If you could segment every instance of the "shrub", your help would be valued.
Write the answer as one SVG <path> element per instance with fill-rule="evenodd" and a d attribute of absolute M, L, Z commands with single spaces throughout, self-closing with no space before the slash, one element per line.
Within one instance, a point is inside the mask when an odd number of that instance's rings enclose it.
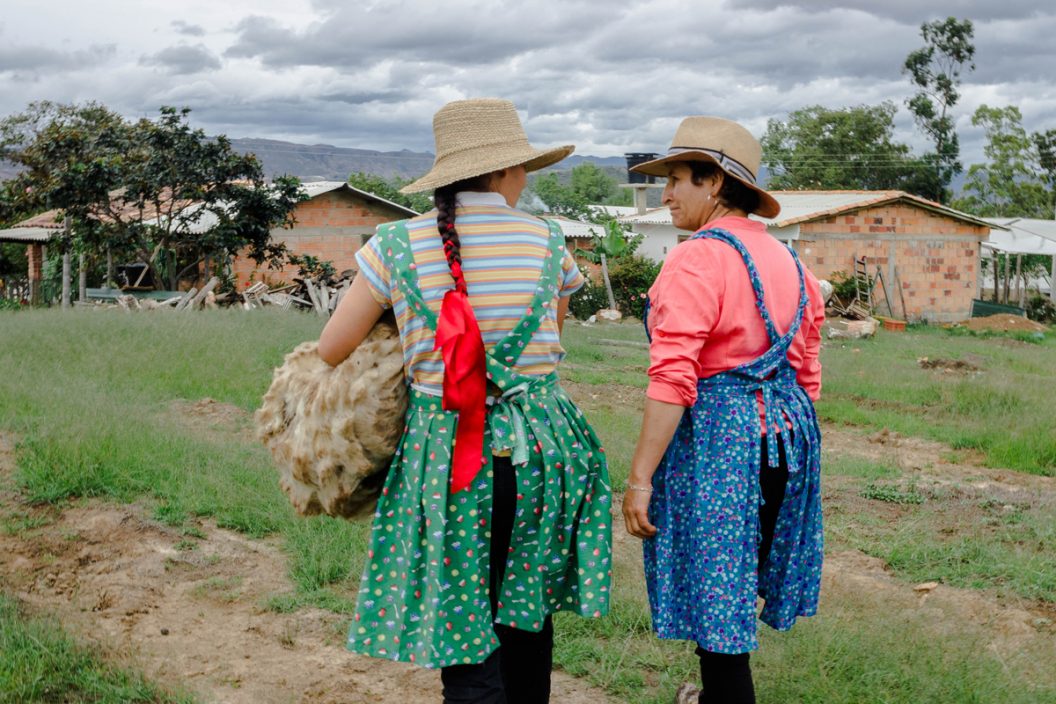
<path fill-rule="evenodd" d="M 834 271 L 828 278 L 829 282 L 833 287 L 833 294 L 845 306 L 852 302 L 855 298 L 857 294 L 857 290 L 854 277 L 849 275 L 843 271 Z"/>
<path fill-rule="evenodd" d="M 1034 295 L 1027 301 L 1026 308 L 1027 316 L 1032 320 L 1043 323 L 1051 324 L 1056 323 L 1056 305 L 1047 297 L 1040 295 Z"/>
<path fill-rule="evenodd" d="M 571 297 L 569 309 L 574 317 L 580 320 L 586 320 L 600 309 L 607 308 L 608 304 L 604 285 L 600 283 L 596 284 L 588 277 L 584 286 Z"/>
<path fill-rule="evenodd" d="M 609 274 L 614 296 L 618 307 L 623 314 L 638 318 L 642 318 L 646 302 L 647 293 L 658 275 L 661 267 L 659 263 L 640 255 L 632 255 L 619 259 L 610 269 Z"/>

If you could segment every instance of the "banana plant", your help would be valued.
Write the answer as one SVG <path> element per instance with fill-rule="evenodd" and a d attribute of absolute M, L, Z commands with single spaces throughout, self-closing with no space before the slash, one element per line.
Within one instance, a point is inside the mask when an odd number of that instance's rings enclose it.
<path fill-rule="evenodd" d="M 589 250 L 577 248 L 574 254 L 600 266 L 609 304 L 609 308 L 614 310 L 617 308 L 608 272 L 607 259 L 616 259 L 633 253 L 634 247 L 628 240 L 623 226 L 615 220 L 609 220 L 603 224 L 605 236 L 599 236 L 591 229 L 593 248 Z"/>

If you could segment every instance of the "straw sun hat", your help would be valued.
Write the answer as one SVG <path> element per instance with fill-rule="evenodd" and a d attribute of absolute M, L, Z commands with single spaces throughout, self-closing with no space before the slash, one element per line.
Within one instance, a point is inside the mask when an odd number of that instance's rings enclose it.
<path fill-rule="evenodd" d="M 756 184 L 761 158 L 761 146 L 748 130 L 735 122 L 723 118 L 704 116 L 692 116 L 684 119 L 679 126 L 666 156 L 634 166 L 631 170 L 649 175 L 668 176 L 668 164 L 675 162 L 698 161 L 709 161 L 718 165 L 726 175 L 739 181 L 760 195 L 759 207 L 753 212 L 763 217 L 776 217 L 780 211 L 780 206 L 776 199 Z"/>
<path fill-rule="evenodd" d="M 455 101 L 444 106 L 434 116 L 433 125 L 436 148 L 436 156 L 432 169 L 421 178 L 402 188 L 401 193 L 412 193 L 431 190 L 466 179 L 506 168 L 523 165 L 527 171 L 535 171 L 562 160 L 574 151 L 574 146 L 570 145 L 544 150 L 534 148 L 529 144 L 513 103 L 507 100 L 487 98 Z"/>

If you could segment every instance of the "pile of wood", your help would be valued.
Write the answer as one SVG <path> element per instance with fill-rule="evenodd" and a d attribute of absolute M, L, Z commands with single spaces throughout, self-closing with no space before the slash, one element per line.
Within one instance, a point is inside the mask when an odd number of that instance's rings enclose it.
<path fill-rule="evenodd" d="M 217 295 L 213 291 L 219 283 L 218 277 L 213 277 L 200 289 L 193 287 L 188 291 L 160 301 L 127 294 L 120 295 L 113 299 L 118 307 L 125 310 L 150 310 L 161 309 L 186 310 L 238 306 L 247 311 L 274 305 L 284 310 L 313 310 L 322 317 L 329 317 L 351 282 L 355 272 L 349 270 L 342 273 L 340 277 L 295 278 L 294 283 L 273 289 L 263 282 L 254 283 L 241 292 L 228 292 Z"/>
<path fill-rule="evenodd" d="M 307 310 L 313 310 L 322 317 L 329 317 L 351 282 L 355 272 L 351 270 L 347 270 L 338 277 L 295 278 L 294 283 L 270 290 L 265 283 L 259 282 L 247 288 L 242 294 L 242 306 L 247 310 L 273 305 L 286 310 L 293 308 Z"/>

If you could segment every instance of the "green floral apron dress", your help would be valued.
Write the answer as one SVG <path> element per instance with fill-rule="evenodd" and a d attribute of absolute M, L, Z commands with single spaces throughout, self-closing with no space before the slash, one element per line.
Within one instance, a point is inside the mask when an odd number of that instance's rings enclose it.
<path fill-rule="evenodd" d="M 595 618 L 608 612 L 611 575 L 611 492 L 603 448 L 582 414 L 558 384 L 557 373 L 541 376 L 520 375 L 512 368 L 556 298 L 565 242 L 559 228 L 550 222 L 550 251 L 532 301 L 513 331 L 486 353 L 487 377 L 501 393 L 489 407 L 484 442 L 486 461 L 468 489 L 450 494 L 450 467 L 457 414 L 443 411 L 440 397 L 412 389 L 404 432 L 379 499 L 348 648 L 362 654 L 434 667 L 483 662 L 499 645 L 492 622 L 538 633 L 546 616 L 560 609 Z M 510 549 L 493 619 L 489 598 L 489 561 L 492 497 L 492 453 L 510 456 L 515 469 L 518 492 Z M 435 331 L 438 318 L 421 296 L 405 225 L 399 221 L 379 228 L 383 256 L 409 307 Z"/>

